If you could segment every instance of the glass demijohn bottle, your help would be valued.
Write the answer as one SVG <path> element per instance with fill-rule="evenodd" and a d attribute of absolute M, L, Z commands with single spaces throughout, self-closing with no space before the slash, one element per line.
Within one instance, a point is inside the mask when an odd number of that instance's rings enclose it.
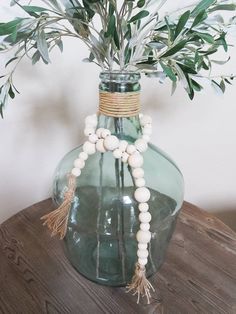
<path fill-rule="evenodd" d="M 136 234 L 139 229 L 139 214 L 138 205 L 134 198 L 135 185 L 128 164 L 114 158 L 111 152 L 101 153 L 97 152 L 86 161 L 86 165 L 77 181 L 75 196 L 70 212 L 67 233 L 64 241 L 68 258 L 77 271 L 92 281 L 106 285 L 115 286 L 124 286 L 132 279 L 137 258 L 137 245 Z M 149 254 L 147 268 L 147 276 L 157 272 L 163 262 L 166 250 L 174 229 L 177 216 L 183 201 L 183 178 L 177 166 L 166 154 L 150 143 L 148 149 L 144 154 L 144 168 L 146 185 L 152 194 L 149 202 L 150 212 L 152 216 L 150 232 L 152 236 L 149 248 Z M 126 140 L 130 145 L 143 135 L 138 115 L 127 117 L 115 117 L 98 114 L 98 128 L 104 128 L 108 129 L 121 140 Z M 140 91 L 140 73 L 103 72 L 101 75 L 100 92 L 119 93 L 136 93 Z M 63 201 L 63 197 L 67 184 L 67 175 L 72 169 L 74 160 L 82 150 L 82 145 L 64 156 L 56 171 L 54 183 L 54 200 L 59 206 Z"/>

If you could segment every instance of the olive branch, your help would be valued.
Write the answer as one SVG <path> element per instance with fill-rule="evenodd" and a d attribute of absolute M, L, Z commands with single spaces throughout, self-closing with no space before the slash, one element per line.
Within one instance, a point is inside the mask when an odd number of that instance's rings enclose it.
<path fill-rule="evenodd" d="M 210 76 L 213 64 L 223 64 L 229 61 L 228 50 L 231 44 L 228 40 L 228 31 L 236 26 L 236 2 L 228 0 L 203 0 L 184 8 L 165 14 L 161 13 L 167 0 L 124 0 L 120 1 L 110 0 L 41 0 L 42 6 L 33 5 L 33 0 L 27 4 L 23 4 L 24 0 L 12 0 L 10 6 L 18 6 L 22 9 L 23 17 L 18 17 L 11 21 L 0 24 L 0 52 L 12 52 L 12 57 L 6 62 L 6 69 L 10 68 L 8 73 L 3 74 L 0 78 L 3 82 L 0 86 L 0 114 L 2 115 L 9 98 L 14 98 L 18 92 L 13 81 L 15 70 L 23 58 L 29 58 L 33 64 L 40 61 L 46 64 L 50 63 L 50 53 L 56 47 L 63 51 L 63 38 L 68 37 L 74 37 L 81 40 L 88 47 L 89 55 L 84 61 L 97 64 L 104 71 L 139 71 L 150 77 L 157 77 L 161 82 L 168 78 L 172 83 L 172 93 L 176 90 L 177 83 L 181 83 L 192 100 L 196 92 L 203 90 L 198 78 L 207 77 L 215 89 L 224 92 L 227 84 L 231 84 L 235 75 L 224 75 L 217 77 Z M 225 61 L 217 60 L 213 57 L 219 50 L 223 50 L 227 56 Z M 227 20 L 221 15 L 222 11 L 229 11 L 231 16 Z"/>

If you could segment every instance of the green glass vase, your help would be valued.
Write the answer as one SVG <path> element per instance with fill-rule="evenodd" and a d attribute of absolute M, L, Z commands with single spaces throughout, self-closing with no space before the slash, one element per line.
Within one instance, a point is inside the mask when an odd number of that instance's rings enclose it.
<path fill-rule="evenodd" d="M 103 153 L 97 152 L 88 159 L 81 175 L 77 180 L 75 195 L 70 212 L 67 233 L 64 241 L 68 258 L 77 271 L 92 281 L 109 286 L 123 286 L 129 283 L 134 273 L 135 265 L 137 261 L 137 245 L 136 236 L 140 223 L 138 218 L 139 214 L 138 204 L 134 197 L 135 188 L 130 167 L 119 160 L 115 160 L 111 152 Z M 158 271 L 164 260 L 166 250 L 174 230 L 177 217 L 183 202 L 183 178 L 179 169 L 169 157 L 154 145 L 149 144 L 148 150 L 143 154 L 146 186 L 151 190 L 151 197 L 149 204 L 152 217 L 150 229 L 152 236 L 149 248 L 149 255 L 147 267 L 147 277 Z M 142 134 L 139 116 L 124 118 L 115 118 L 103 115 L 98 115 L 98 128 L 102 127 L 107 128 L 120 139 L 125 140 L 133 144 Z M 100 75 L 101 80 L 100 91 L 124 93 L 129 92 L 138 92 L 140 88 L 139 80 L 141 74 L 133 73 L 106 72 Z M 62 203 L 67 184 L 67 175 L 73 167 L 73 162 L 82 150 L 81 145 L 65 156 L 58 166 L 55 176 L 53 198 L 58 206 Z"/>

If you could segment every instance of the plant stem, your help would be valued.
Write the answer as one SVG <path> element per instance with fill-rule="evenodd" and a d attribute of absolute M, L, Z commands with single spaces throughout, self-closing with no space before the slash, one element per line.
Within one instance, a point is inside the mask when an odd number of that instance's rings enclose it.
<path fill-rule="evenodd" d="M 125 240 L 125 230 L 124 225 L 125 227 L 124 207 L 124 183 L 124 164 L 121 160 L 121 170 L 120 174 L 121 180 L 121 186 L 122 198 L 121 202 L 122 206 L 121 214 L 122 230 L 123 241 L 122 244 L 123 244 L 124 256 L 126 256 Z M 122 136 L 123 134 L 123 119 L 120 119 L 120 132 Z M 123 267 L 125 270 L 125 259 L 124 262 L 124 267 Z"/>
<path fill-rule="evenodd" d="M 98 208 L 97 223 L 96 229 L 97 237 L 97 247 L 96 264 L 96 278 L 99 279 L 99 275 L 100 257 L 100 222 L 101 214 L 103 199 L 103 167 L 104 155 L 102 152 L 99 163 L 100 171 L 100 180 L 99 200 Z"/>
<path fill-rule="evenodd" d="M 124 282 L 126 281 L 125 262 L 125 254 L 124 233 L 124 217 L 123 213 L 124 209 L 123 204 L 123 199 L 124 173 L 120 172 L 120 161 L 116 158 L 115 163 L 116 183 L 118 196 L 117 205 L 117 213 L 118 217 L 117 228 L 118 238 L 119 254 L 121 258 L 122 273 L 122 277 Z M 115 120 L 115 131 L 117 135 L 121 134 L 121 127 L 120 120 L 122 120 L 118 118 L 114 118 Z M 121 175 L 121 180 L 123 183 L 120 182 L 120 177 Z M 122 184 L 122 189 L 121 187 Z"/>

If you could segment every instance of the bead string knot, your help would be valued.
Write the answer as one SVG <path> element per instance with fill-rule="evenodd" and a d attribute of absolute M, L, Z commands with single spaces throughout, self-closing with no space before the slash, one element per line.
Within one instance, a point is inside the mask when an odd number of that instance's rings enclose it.
<path fill-rule="evenodd" d="M 55 210 L 48 214 L 41 217 L 41 220 L 45 220 L 44 221 L 43 225 L 47 225 L 47 226 L 52 232 L 51 236 L 59 235 L 60 239 L 62 239 L 65 237 L 67 230 L 68 221 L 70 208 L 71 208 L 71 204 L 73 201 L 76 185 L 76 177 L 72 174 L 71 173 L 68 177 L 68 189 L 64 194 L 64 198 L 63 202 L 59 208 Z"/>
<path fill-rule="evenodd" d="M 74 192 L 74 191 L 69 190 L 64 193 L 64 198 L 68 199 L 68 198 L 72 199 L 73 198 L 75 193 Z"/>
<path fill-rule="evenodd" d="M 144 297 L 144 295 L 147 299 L 147 303 L 150 304 L 150 300 L 151 296 L 150 290 L 155 291 L 154 287 L 151 284 L 146 277 L 146 271 L 145 266 L 139 265 L 137 262 L 136 264 L 135 273 L 132 279 L 132 281 L 127 287 L 127 293 L 129 292 L 133 292 L 133 295 L 137 295 L 138 296 L 137 301 L 138 304 L 140 300 L 140 297 Z"/>

